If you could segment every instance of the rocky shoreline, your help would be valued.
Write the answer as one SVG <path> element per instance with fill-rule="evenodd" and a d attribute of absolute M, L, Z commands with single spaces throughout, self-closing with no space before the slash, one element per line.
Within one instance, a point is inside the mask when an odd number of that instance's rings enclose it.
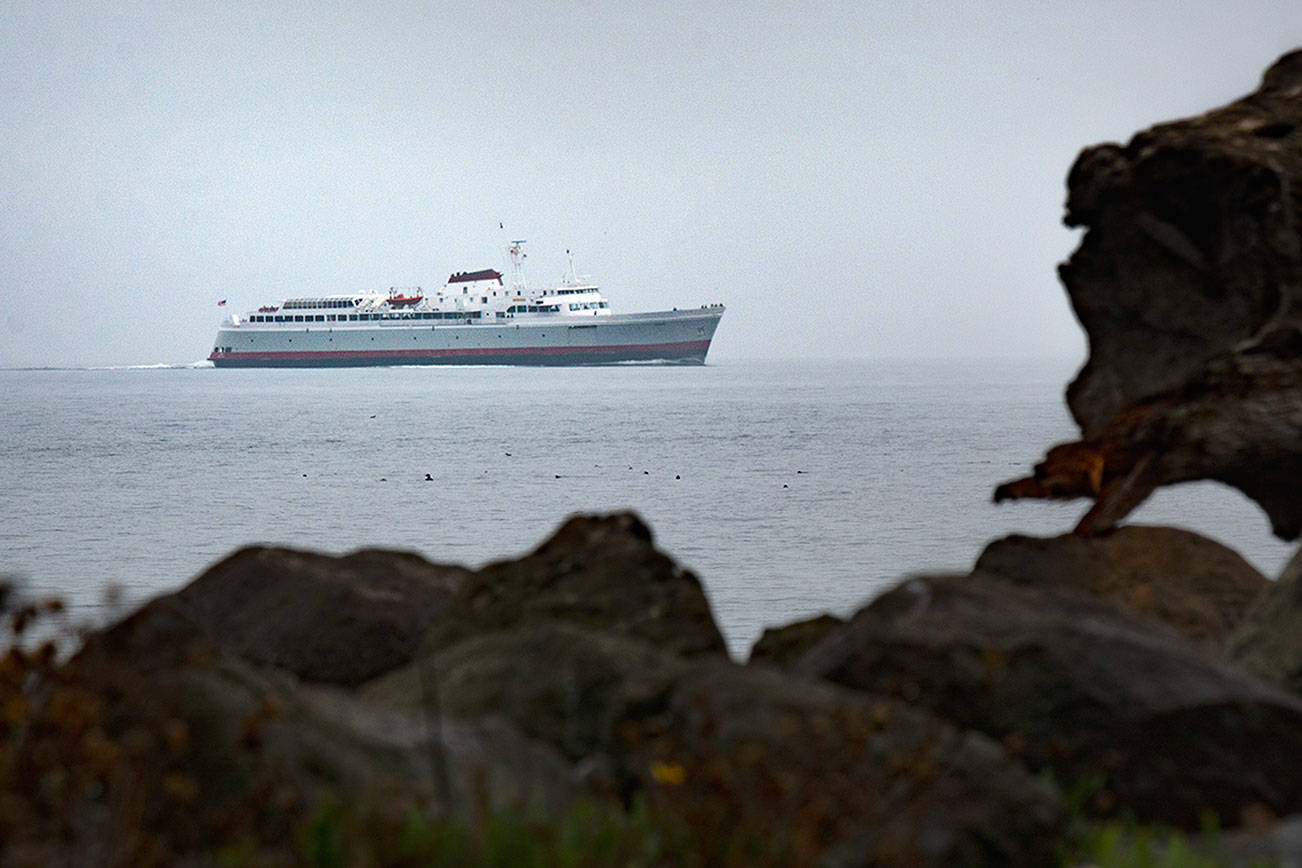
<path fill-rule="evenodd" d="M 1210 477 L 1234 486 L 1261 504 L 1277 536 L 1297 538 L 1302 521 L 1302 311 L 1294 300 L 1302 281 L 1302 52 L 1272 65 L 1259 91 L 1227 107 L 1083 152 L 1069 178 L 1068 222 L 1088 229 L 1061 276 L 1090 340 L 1090 359 L 1066 394 L 1082 439 L 1051 448 L 1032 476 L 1000 485 L 996 497 L 1088 497 L 1094 502 L 1074 534 L 1048 539 L 1011 537 L 990 543 L 968 575 L 911 576 L 846 619 L 827 616 L 766 631 L 745 663 L 730 659 L 697 577 L 655 547 L 651 530 L 634 514 L 573 516 L 531 554 L 472 570 L 376 549 L 339 557 L 275 548 L 245 548 L 110 627 L 90 633 L 67 661 L 51 645 L 11 647 L 0 671 L 0 864 L 300 864 L 313 818 L 339 810 L 377 847 L 419 817 L 471 816 L 502 809 L 553 819 L 592 803 L 651 813 L 691 841 L 684 858 L 652 857 L 651 864 L 1042 865 L 1059 861 L 1072 823 L 1122 817 L 1197 832 L 1210 824 L 1227 831 L 1211 845 L 1226 860 L 1302 858 L 1302 555 L 1272 582 L 1218 542 L 1173 528 L 1117 525 L 1157 486 Z M 3 612 L 14 632 L 49 612 L 8 597 Z M 374 849 L 350 861 L 391 865 L 394 850 Z"/>

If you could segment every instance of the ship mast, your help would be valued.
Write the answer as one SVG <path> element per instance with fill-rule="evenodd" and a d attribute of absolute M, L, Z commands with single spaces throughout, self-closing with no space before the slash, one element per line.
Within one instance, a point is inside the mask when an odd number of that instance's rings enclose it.
<path fill-rule="evenodd" d="M 508 251 L 511 259 L 512 277 L 512 289 L 517 296 L 524 296 L 528 290 L 524 273 L 523 262 L 527 255 L 523 251 L 522 245 L 526 243 L 524 239 L 509 242 Z"/>
<path fill-rule="evenodd" d="M 566 254 L 568 258 L 568 273 L 562 282 L 568 286 L 578 286 L 579 284 L 575 270 L 573 256 L 570 249 L 566 249 Z"/>

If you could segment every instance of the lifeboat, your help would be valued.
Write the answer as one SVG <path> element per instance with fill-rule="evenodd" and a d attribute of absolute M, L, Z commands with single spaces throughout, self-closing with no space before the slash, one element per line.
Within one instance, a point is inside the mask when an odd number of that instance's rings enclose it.
<path fill-rule="evenodd" d="M 402 308 L 414 305 L 424 299 L 422 294 L 408 295 L 400 294 L 393 294 L 388 297 L 387 302 L 392 308 Z"/>

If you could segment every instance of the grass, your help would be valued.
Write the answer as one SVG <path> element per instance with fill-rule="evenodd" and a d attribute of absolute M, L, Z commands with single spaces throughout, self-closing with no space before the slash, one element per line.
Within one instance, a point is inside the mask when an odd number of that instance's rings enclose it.
<path fill-rule="evenodd" d="M 522 810 L 496 810 L 471 819 L 459 816 L 435 818 L 414 811 L 396 825 L 380 824 L 357 812 L 342 809 L 334 802 L 323 803 L 299 832 L 296 856 L 301 863 L 316 868 L 338 868 L 361 865 L 413 866 L 482 866 L 486 868 L 595 868 L 614 865 L 635 867 L 697 864 L 692 838 L 681 824 L 652 812 L 640 801 L 629 809 L 598 801 L 579 801 L 560 817 L 548 819 Z M 244 865 L 233 852 L 227 864 Z"/>

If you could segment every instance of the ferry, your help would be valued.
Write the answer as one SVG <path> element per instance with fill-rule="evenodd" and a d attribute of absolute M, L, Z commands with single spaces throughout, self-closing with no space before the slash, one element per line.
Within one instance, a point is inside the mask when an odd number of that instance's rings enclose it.
<path fill-rule="evenodd" d="M 430 295 L 418 287 L 392 287 L 388 292 L 294 298 L 241 315 L 230 315 L 219 328 L 209 360 L 217 367 L 324 367 L 396 365 L 587 365 L 641 362 L 703 364 L 725 306 L 713 303 L 692 309 L 616 314 L 597 286 L 576 277 L 571 257 L 568 275 L 557 285 L 533 292 L 524 281 L 522 240 L 508 246 L 513 274 L 509 287 L 494 269 L 453 273 L 440 290 Z"/>

